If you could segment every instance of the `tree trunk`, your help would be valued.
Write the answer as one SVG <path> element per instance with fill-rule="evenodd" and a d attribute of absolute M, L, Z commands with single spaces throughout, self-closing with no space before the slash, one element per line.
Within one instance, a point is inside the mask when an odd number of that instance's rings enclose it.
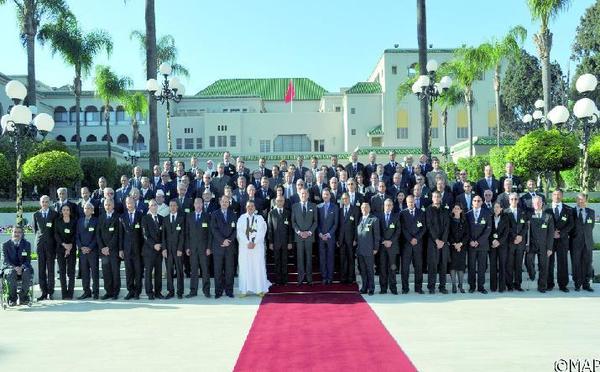
<path fill-rule="evenodd" d="M 79 65 L 76 69 L 76 73 L 74 81 L 75 97 L 75 102 L 76 124 L 76 145 L 78 157 L 81 158 L 81 150 L 80 146 L 81 142 L 80 133 L 80 125 L 81 127 L 80 118 L 80 110 L 81 88 L 81 68 Z"/>
<path fill-rule="evenodd" d="M 132 141 L 132 149 L 133 151 L 137 151 L 137 141 L 139 133 L 139 128 L 138 123 L 136 118 L 134 117 L 132 121 L 133 136 Z"/>
<path fill-rule="evenodd" d="M 551 103 L 550 90 L 551 83 L 550 74 L 550 52 L 552 45 L 552 33 L 546 28 L 542 27 L 539 32 L 540 33 L 534 35 L 534 41 L 537 47 L 541 63 L 542 71 L 543 98 L 544 102 L 544 113 L 546 118 L 550 108 Z M 546 130 L 549 130 L 551 126 L 551 122 L 545 118 L 545 126 Z"/>
<path fill-rule="evenodd" d="M 37 31 L 37 27 L 34 20 L 35 12 L 35 4 L 33 0 L 26 0 L 24 3 L 24 21 L 26 38 L 27 60 L 27 86 L 28 92 L 25 100 L 25 104 L 31 106 L 35 106 L 37 97 L 36 92 L 35 58 L 35 38 Z"/>
<path fill-rule="evenodd" d="M 109 108 L 109 101 L 105 102 L 105 115 L 106 133 L 107 139 L 106 137 L 107 145 L 107 150 L 108 158 L 111 158 L 111 138 L 110 134 L 109 117 L 110 113 Z"/>
<path fill-rule="evenodd" d="M 157 70 L 156 39 L 155 10 L 155 0 L 146 0 L 145 11 L 146 37 L 146 63 L 147 79 L 156 78 Z M 150 132 L 149 155 L 149 167 L 159 164 L 159 144 L 157 122 L 157 102 L 151 93 L 148 97 L 149 109 L 149 128 Z"/>
<path fill-rule="evenodd" d="M 473 131 L 472 108 L 472 91 L 469 87 L 465 91 L 465 102 L 467 110 L 468 127 L 469 145 L 469 156 L 472 157 L 473 155 Z"/>
<path fill-rule="evenodd" d="M 426 4 L 425 0 L 417 0 L 417 28 L 419 64 L 419 75 L 427 75 L 426 63 L 427 65 L 427 44 L 426 21 Z M 422 153 L 430 157 L 429 138 L 429 131 L 430 125 L 428 107 L 429 99 L 425 98 L 420 101 L 420 113 Z"/>
<path fill-rule="evenodd" d="M 449 153 L 448 142 L 447 129 L 448 115 L 448 111 L 445 107 L 442 113 L 442 119 L 443 131 L 444 141 L 445 157 L 445 161 L 448 162 L 449 160 Z"/>
<path fill-rule="evenodd" d="M 500 84 L 501 86 L 500 77 L 500 64 L 497 64 L 495 70 L 494 80 L 495 100 L 495 108 L 496 122 L 497 120 L 496 126 L 497 134 L 496 132 L 497 142 L 497 147 L 500 147 Z"/>

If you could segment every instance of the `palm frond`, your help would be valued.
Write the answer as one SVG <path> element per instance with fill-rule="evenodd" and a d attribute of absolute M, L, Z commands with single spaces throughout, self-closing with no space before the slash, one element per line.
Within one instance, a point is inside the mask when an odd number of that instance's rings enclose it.
<path fill-rule="evenodd" d="M 527 0 L 527 4 L 529 8 L 533 21 L 541 21 L 542 29 L 546 29 L 548 25 L 550 19 L 555 18 L 561 11 L 566 10 L 569 6 L 572 0 Z"/>
<path fill-rule="evenodd" d="M 121 96 L 120 100 L 123 104 L 124 109 L 131 118 L 134 118 L 137 113 L 139 113 L 144 117 L 146 117 L 148 109 L 148 101 L 146 95 L 140 92 L 133 93 L 127 93 Z"/>
<path fill-rule="evenodd" d="M 102 65 L 98 65 L 96 68 L 96 74 L 94 78 L 94 81 L 96 89 L 96 95 L 106 103 L 112 100 L 123 96 L 126 89 L 132 84 L 132 80 L 128 77 L 120 77 L 110 69 L 110 67 Z"/>

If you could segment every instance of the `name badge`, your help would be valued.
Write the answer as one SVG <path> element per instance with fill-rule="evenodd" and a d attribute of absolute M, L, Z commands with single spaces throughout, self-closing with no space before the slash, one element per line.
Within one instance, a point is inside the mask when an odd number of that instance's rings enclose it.
<path fill-rule="evenodd" d="M 208 226 L 208 225 L 205 221 L 203 224 L 202 222 L 202 227 L 205 228 L 209 227 Z"/>
<path fill-rule="evenodd" d="M 422 206 L 421 209 L 424 213 L 426 210 L 424 206 Z"/>
<path fill-rule="evenodd" d="M 486 225 L 486 220 L 484 219 L 483 218 L 480 222 L 480 224 L 484 225 L 485 223 Z"/>
<path fill-rule="evenodd" d="M 144 203 L 147 204 L 149 203 L 149 200 L 144 200 Z"/>
<path fill-rule="evenodd" d="M 285 225 L 289 225 L 289 224 L 288 220 L 285 220 L 284 223 Z"/>
<path fill-rule="evenodd" d="M 493 234 L 493 238 L 496 239 L 498 238 L 498 234 Z"/>
<path fill-rule="evenodd" d="M 88 230 L 89 232 L 93 232 L 95 230 L 94 227 L 89 227 Z"/>
<path fill-rule="evenodd" d="M 309 209 L 309 212 L 313 212 L 313 210 L 311 209 Z"/>
<path fill-rule="evenodd" d="M 542 229 L 546 229 L 547 228 L 547 224 L 542 224 L 541 227 Z"/>
<path fill-rule="evenodd" d="M 64 232 L 65 234 L 69 234 L 71 232 L 70 229 L 66 228 L 65 227 Z"/>
<path fill-rule="evenodd" d="M 114 227 L 109 227 L 108 231 L 112 232 L 113 230 L 114 232 Z"/>
<path fill-rule="evenodd" d="M 23 251 L 21 255 L 24 257 L 25 257 L 29 254 L 25 251 Z"/>
<path fill-rule="evenodd" d="M 181 230 L 181 228 L 178 224 L 176 228 L 177 231 Z"/>
<path fill-rule="evenodd" d="M 190 213 L 190 209 L 189 208 L 185 208 L 184 211 L 186 213 Z"/>
<path fill-rule="evenodd" d="M 356 202 L 355 205 L 358 207 L 360 207 L 360 202 Z"/>
<path fill-rule="evenodd" d="M 425 195 L 424 198 L 427 199 L 428 197 L 428 195 Z"/>
<path fill-rule="evenodd" d="M 52 223 L 51 222 L 47 222 L 46 225 L 46 227 L 52 227 Z"/>
<path fill-rule="evenodd" d="M 232 222 L 231 225 L 231 227 L 235 227 L 235 222 Z"/>
<path fill-rule="evenodd" d="M 167 193 L 164 195 L 169 196 L 170 196 L 170 191 L 167 191 L 169 192 L 165 192 Z"/>
<path fill-rule="evenodd" d="M 590 224 L 594 223 L 593 222 L 593 220 L 591 219 L 587 219 L 587 223 Z"/>
<path fill-rule="evenodd" d="M 419 228 L 423 226 L 421 222 L 417 222 L 417 225 L 415 225 Z"/>
<path fill-rule="evenodd" d="M 447 205 L 445 205 L 445 209 L 449 209 L 449 206 Z"/>
<path fill-rule="evenodd" d="M 520 223 L 525 223 L 524 219 L 520 219 Z"/>
<path fill-rule="evenodd" d="M 266 200 L 270 200 L 270 196 L 266 196 Z"/>
<path fill-rule="evenodd" d="M 391 224 L 390 223 L 389 228 L 394 229 L 395 228 L 395 224 Z"/>
<path fill-rule="evenodd" d="M 349 220 L 354 221 L 354 217 L 352 215 L 351 217 L 350 215 Z"/>
<path fill-rule="evenodd" d="M 564 216 L 560 219 L 563 221 L 567 221 L 567 217 L 565 216 Z"/>
<path fill-rule="evenodd" d="M 366 228 L 365 226 L 365 231 L 368 232 L 370 231 L 370 229 L 368 225 Z"/>
<path fill-rule="evenodd" d="M 135 224 L 134 228 L 139 229 L 140 227 L 140 225 L 139 224 Z"/>

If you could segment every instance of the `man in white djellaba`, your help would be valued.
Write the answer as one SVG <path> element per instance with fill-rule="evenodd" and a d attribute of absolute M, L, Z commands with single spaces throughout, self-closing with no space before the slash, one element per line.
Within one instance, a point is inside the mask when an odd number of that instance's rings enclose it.
<path fill-rule="evenodd" d="M 271 284 L 267 279 L 265 257 L 265 237 L 267 230 L 267 226 L 263 217 L 256 212 L 256 207 L 252 201 L 246 202 L 246 213 L 240 216 L 237 225 L 237 237 L 239 245 L 238 271 L 238 287 L 240 293 L 240 297 L 244 297 L 248 292 L 256 294 L 262 297 L 268 290 Z"/>

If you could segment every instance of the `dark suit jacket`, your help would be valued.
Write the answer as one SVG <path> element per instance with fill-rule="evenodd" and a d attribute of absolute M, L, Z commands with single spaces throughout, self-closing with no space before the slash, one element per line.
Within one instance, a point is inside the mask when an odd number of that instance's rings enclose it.
<path fill-rule="evenodd" d="M 57 248 L 62 248 L 62 243 L 71 244 L 75 244 L 75 240 L 76 230 L 77 221 L 72 219 L 68 222 L 64 222 L 61 215 L 55 221 L 55 232 L 54 236 L 56 243 Z"/>
<path fill-rule="evenodd" d="M 268 213 L 267 224 L 268 240 L 269 244 L 273 244 L 275 248 L 281 248 L 292 242 L 294 234 L 292 227 L 291 214 L 289 210 L 282 208 L 282 214 L 279 213 L 276 207 Z"/>
<path fill-rule="evenodd" d="M 368 256 L 374 255 L 374 251 L 380 250 L 379 249 L 381 241 L 380 234 L 380 223 L 377 217 L 371 214 L 369 214 L 363 224 L 362 217 L 361 215 L 357 222 L 357 233 L 356 237 L 357 243 L 357 255 Z"/>
<path fill-rule="evenodd" d="M 463 193 L 459 195 L 456 199 L 456 202 L 460 204 L 462 209 L 465 213 L 469 211 L 472 207 L 472 201 L 474 196 L 475 196 L 472 191 L 469 201 L 467 201 L 466 196 L 466 195 L 463 191 Z"/>
<path fill-rule="evenodd" d="M 59 215 L 53 210 L 49 209 L 46 217 L 44 220 L 41 210 L 34 213 L 33 218 L 33 228 L 35 235 L 36 252 L 44 249 L 48 250 L 53 255 L 55 251 L 54 226 L 55 220 Z"/>
<path fill-rule="evenodd" d="M 573 214 L 574 227 L 571 232 L 571 248 L 575 250 L 580 249 L 586 249 L 588 250 L 593 249 L 594 244 L 593 239 L 593 231 L 595 224 L 595 211 L 589 208 L 585 208 L 586 214 L 585 220 L 580 219 L 577 213 L 577 208 L 572 208 Z"/>
<path fill-rule="evenodd" d="M 364 178 L 364 172 L 365 168 L 363 164 L 359 162 L 357 162 L 356 166 L 356 170 L 354 167 L 352 163 L 348 163 L 345 168 L 346 171 L 348 175 L 348 178 L 355 178 L 357 174 L 361 174 Z"/>
<path fill-rule="evenodd" d="M 492 177 L 491 188 L 489 186 L 485 178 L 479 180 L 476 185 L 475 189 L 477 194 L 481 196 L 482 199 L 484 196 L 484 191 L 489 189 L 493 191 L 493 196 L 492 201 L 496 201 L 495 200 L 498 194 L 501 189 L 501 185 L 495 177 Z"/>
<path fill-rule="evenodd" d="M 89 221 L 87 229 L 85 227 L 85 216 L 79 219 L 77 224 L 76 235 L 76 245 L 79 250 L 82 247 L 87 247 L 96 252 L 96 254 L 98 250 L 97 241 L 97 230 L 98 218 L 92 216 Z"/>
<path fill-rule="evenodd" d="M 144 241 L 143 250 L 143 255 L 149 255 L 153 253 L 160 253 L 160 251 L 156 251 L 153 246 L 156 244 L 162 244 L 162 231 L 163 217 L 157 214 L 158 223 L 156 223 L 151 214 L 147 214 L 142 216 L 142 229 Z M 165 245 L 161 246 L 161 251 L 165 249 Z"/>
<path fill-rule="evenodd" d="M 479 213 L 479 217 L 476 221 L 474 217 L 474 210 L 472 210 L 467 213 L 467 220 L 469 224 L 469 242 L 476 241 L 480 244 L 476 248 L 472 248 L 469 244 L 468 249 L 489 250 L 489 238 L 491 231 L 492 227 L 491 214 L 487 209 L 481 208 Z"/>
<path fill-rule="evenodd" d="M 102 214 L 99 218 L 97 229 L 98 243 L 99 248 L 101 249 L 105 247 L 109 247 L 110 255 L 117 255 L 120 248 L 119 239 L 119 214 L 114 210 L 109 220 L 106 214 Z"/>
<path fill-rule="evenodd" d="M 22 266 L 31 270 L 32 269 L 31 262 L 31 244 L 26 240 L 23 237 L 19 242 L 18 246 L 15 249 L 15 245 L 12 240 L 9 240 L 4 243 L 2 247 L 3 257 L 2 269 Z"/>
<path fill-rule="evenodd" d="M 493 240 L 498 240 L 501 245 L 499 248 L 508 246 L 508 238 L 510 229 L 510 225 L 509 216 L 503 212 L 500 215 L 500 219 L 497 228 L 495 222 L 495 217 L 493 214 L 491 218 L 492 224 L 492 228 L 490 236 L 490 247 L 491 249 L 491 244 Z"/>
<path fill-rule="evenodd" d="M 461 181 L 456 181 L 452 186 L 452 192 L 455 198 L 464 193 L 464 183 Z"/>
<path fill-rule="evenodd" d="M 237 219 L 237 215 L 233 210 L 229 209 L 227 212 L 227 220 L 225 220 L 221 209 L 213 211 L 211 218 L 210 227 L 212 235 L 212 244 L 213 254 L 224 254 L 225 249 L 234 249 L 234 242 L 237 232 L 236 227 Z M 224 248 L 220 246 L 226 238 L 233 242 L 229 247 Z"/>
<path fill-rule="evenodd" d="M 545 254 L 545 251 L 553 251 L 554 239 L 554 220 L 552 214 L 546 211 L 542 213 L 541 218 L 537 218 L 533 212 L 530 218 L 530 229 L 529 252 L 536 253 Z"/>
<path fill-rule="evenodd" d="M 324 203 L 318 204 L 318 233 L 325 234 L 329 233 L 331 238 L 329 239 L 335 239 L 338 225 L 339 213 L 337 205 L 331 202 L 330 201 L 328 209 L 326 216 L 325 214 Z"/>
<path fill-rule="evenodd" d="M 387 197 L 388 199 L 388 196 L 384 196 L 383 199 L 378 193 L 374 195 L 373 195 L 370 200 L 370 204 L 372 213 L 377 214 L 382 213 L 384 209 L 384 202 Z"/>
<path fill-rule="evenodd" d="M 178 209 L 178 213 L 188 213 L 194 210 L 193 203 L 194 205 L 194 201 L 192 198 L 184 197 L 183 202 L 179 198 L 175 199 L 177 200 Z"/>
<path fill-rule="evenodd" d="M 520 200 L 521 206 L 531 212 L 533 212 L 532 201 L 533 196 L 528 192 L 525 192 L 522 196 L 521 194 Z M 539 196 L 542 198 L 542 202 L 545 203 L 545 196 L 541 194 L 536 192 L 534 196 Z"/>
<path fill-rule="evenodd" d="M 437 208 L 430 204 L 426 211 L 426 218 L 428 233 L 430 240 L 430 244 L 434 244 L 435 240 L 438 239 L 446 243 L 448 242 L 448 236 L 449 232 L 450 220 L 448 212 L 443 206 Z"/>
<path fill-rule="evenodd" d="M 356 228 L 357 222 L 360 214 L 360 210 L 357 206 L 349 205 L 347 216 L 344 216 L 344 205 L 342 204 L 339 209 L 338 225 L 339 224 L 337 240 L 340 243 L 345 243 L 351 246 L 355 240 L 356 242 Z"/>
<path fill-rule="evenodd" d="M 394 162 L 394 164 L 388 161 L 388 163 L 384 165 L 384 175 L 391 177 L 396 173 L 396 166 L 398 163 L 399 162 Z"/>
<path fill-rule="evenodd" d="M 131 186 L 129 183 L 128 186 L 124 188 L 122 187 L 118 188 L 115 192 L 114 196 L 115 202 L 119 202 L 120 204 L 124 204 L 125 202 L 126 197 L 130 195 L 129 194 L 131 190 Z"/>
<path fill-rule="evenodd" d="M 368 163 L 366 164 L 365 164 L 363 172 L 364 174 L 364 179 L 370 179 L 371 174 L 375 172 L 376 172 L 377 167 L 377 163 Z"/>
<path fill-rule="evenodd" d="M 271 178 L 272 178 L 272 170 L 265 167 L 262 170 L 259 168 L 256 169 L 255 172 L 258 171 L 262 172 L 261 173 L 261 177 L 266 176 L 264 177 Z"/>
<path fill-rule="evenodd" d="M 560 238 L 554 241 L 567 250 L 569 246 L 569 235 L 574 225 L 573 213 L 572 208 L 563 203 L 562 205 L 562 209 L 558 218 L 554 214 L 551 204 L 549 206 L 546 210 L 546 212 L 551 214 L 554 219 L 554 229 L 559 230 L 560 234 Z"/>
<path fill-rule="evenodd" d="M 184 247 L 185 233 L 185 213 L 178 212 L 173 223 L 171 223 L 171 218 L 170 214 L 166 216 L 163 220 L 163 243 L 165 247 L 169 252 L 173 253 L 177 251 L 183 252 Z"/>
<path fill-rule="evenodd" d="M 120 230 L 120 250 L 123 250 L 126 258 L 133 257 L 139 257 L 141 253 L 143 244 L 142 219 L 143 213 L 139 211 L 135 211 L 133 225 L 130 221 L 129 212 L 125 211 L 119 218 Z"/>
<path fill-rule="evenodd" d="M 423 237 L 426 231 L 426 217 L 424 212 L 420 209 L 415 208 L 415 213 L 414 217 L 410 215 L 410 210 L 408 209 L 403 210 L 400 214 L 400 221 L 402 228 L 402 233 L 404 240 L 404 247 L 412 247 L 410 242 L 414 237 L 417 241 L 417 246 L 421 247 L 423 242 Z"/>
<path fill-rule="evenodd" d="M 162 184 L 157 187 L 157 191 L 159 189 L 163 191 L 165 196 L 164 195 L 165 203 L 168 204 L 170 200 L 177 197 L 177 195 L 176 182 L 171 181 L 166 184 Z"/>
<path fill-rule="evenodd" d="M 78 219 L 79 213 L 79 208 L 77 204 L 72 202 L 72 201 L 67 200 L 66 204 L 70 207 L 71 214 L 71 219 L 76 221 Z M 62 210 L 61 212 L 62 205 L 60 205 L 58 201 L 53 204 L 53 206 L 54 210 L 59 214 L 57 215 L 62 215 Z"/>
<path fill-rule="evenodd" d="M 316 205 L 310 202 L 307 202 L 307 211 L 304 215 L 302 208 L 302 203 L 297 203 L 292 205 L 292 210 L 291 214 L 292 218 L 292 226 L 294 230 L 295 234 L 295 238 L 296 242 L 302 242 L 304 241 L 311 242 L 315 241 L 315 233 L 317 228 L 318 220 L 317 209 Z M 313 234 L 305 239 L 302 239 L 297 233 L 301 231 L 309 231 Z"/>
<path fill-rule="evenodd" d="M 76 203 L 77 209 L 77 216 L 82 217 L 84 216 L 84 207 L 83 209 L 85 202 L 81 199 Z M 89 202 L 93 205 L 94 209 L 94 215 L 98 217 L 99 207 L 99 199 L 90 198 L 88 201 Z"/>
<path fill-rule="evenodd" d="M 382 249 L 388 249 L 383 246 L 383 240 L 391 240 L 392 245 L 389 249 L 392 254 L 398 254 L 400 245 L 401 229 L 400 215 L 397 213 L 390 213 L 389 224 L 386 224 L 385 215 L 385 211 L 378 216 L 380 223 L 380 229 L 382 245 L 381 246 Z"/>
<path fill-rule="evenodd" d="M 521 179 L 513 174 L 512 177 L 513 184 L 512 188 L 512 192 L 521 192 L 522 188 L 522 186 Z M 499 180 L 499 184 L 502 189 L 503 189 L 504 181 L 508 178 L 504 174 Z"/>
<path fill-rule="evenodd" d="M 210 231 L 210 214 L 204 210 L 201 214 L 200 220 L 196 222 L 196 212 L 193 210 L 185 216 L 185 248 L 194 251 L 195 248 L 199 248 L 199 254 L 205 254 L 205 249 L 211 248 L 212 238 Z"/>
<path fill-rule="evenodd" d="M 515 219 L 514 215 L 510 209 L 511 208 L 505 209 L 504 213 L 507 215 L 509 224 L 508 233 L 508 238 L 509 246 L 514 245 L 513 242 L 517 235 L 522 236 L 522 242 L 517 246 L 524 247 L 527 242 L 528 233 L 528 229 L 529 213 L 521 207 L 517 207 L 517 218 Z"/>
<path fill-rule="evenodd" d="M 224 166 L 224 174 L 230 177 L 237 173 L 236 170 L 236 168 L 234 164 L 230 163 L 226 165 L 223 162 Z"/>

